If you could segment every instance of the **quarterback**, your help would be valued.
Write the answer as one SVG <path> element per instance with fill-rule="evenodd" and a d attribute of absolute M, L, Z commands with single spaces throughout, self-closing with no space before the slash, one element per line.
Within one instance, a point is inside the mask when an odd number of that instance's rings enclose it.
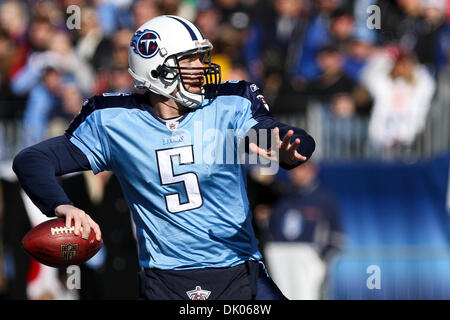
<path fill-rule="evenodd" d="M 315 141 L 304 130 L 276 122 L 258 87 L 244 81 L 221 82 L 220 66 L 210 61 L 212 45 L 191 21 L 175 16 L 159 16 L 143 24 L 130 40 L 129 55 L 129 72 L 137 88 L 146 89 L 144 93 L 105 94 L 88 99 L 64 135 L 47 140 L 22 150 L 14 159 L 13 168 L 23 188 L 39 209 L 48 216 L 65 217 L 67 226 L 74 224 L 76 234 L 86 238 L 92 230 L 100 238 L 100 226 L 81 208 L 76 208 L 57 182 L 56 177 L 71 172 L 90 170 L 96 173 L 106 170 L 113 171 L 119 179 L 135 224 L 142 270 L 139 274 L 140 297 L 146 299 L 286 299 L 264 269 L 251 222 L 252 218 L 247 197 L 244 165 L 233 156 L 234 162 L 226 155 L 232 152 L 235 156 L 242 145 L 247 155 L 255 154 L 264 159 L 277 162 L 284 169 L 294 168 L 310 158 L 315 148 Z M 227 143 L 205 134 L 200 138 L 198 132 L 233 133 Z M 250 130 L 267 133 L 267 139 L 247 139 L 246 135 Z M 205 161 L 205 149 L 208 156 L 216 161 Z"/>

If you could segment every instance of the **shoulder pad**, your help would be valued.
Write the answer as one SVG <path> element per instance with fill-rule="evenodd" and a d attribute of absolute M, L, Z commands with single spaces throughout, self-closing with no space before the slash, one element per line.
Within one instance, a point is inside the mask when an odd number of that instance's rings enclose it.
<path fill-rule="evenodd" d="M 115 108 L 138 109 L 142 110 L 146 109 L 145 105 L 148 100 L 147 94 L 141 94 L 133 93 L 129 94 L 119 93 L 106 93 L 106 94 L 94 96 L 84 101 L 82 108 L 80 112 L 72 121 L 65 133 L 71 134 L 75 131 L 78 126 L 93 112 L 97 110 L 105 109 L 110 108 Z"/>

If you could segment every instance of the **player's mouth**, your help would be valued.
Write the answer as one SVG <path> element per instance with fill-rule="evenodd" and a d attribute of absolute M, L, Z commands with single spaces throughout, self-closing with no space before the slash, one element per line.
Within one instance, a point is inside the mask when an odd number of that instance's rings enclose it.
<path fill-rule="evenodd" d="M 201 78 L 193 79 L 184 79 L 183 82 L 185 89 L 190 92 L 195 93 L 200 93 L 204 84 L 204 81 L 202 76 Z"/>

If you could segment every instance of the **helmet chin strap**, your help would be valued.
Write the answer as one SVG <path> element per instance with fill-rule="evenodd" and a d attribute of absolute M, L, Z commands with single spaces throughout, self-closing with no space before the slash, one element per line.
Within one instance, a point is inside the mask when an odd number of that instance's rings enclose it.
<path fill-rule="evenodd" d="M 184 89 L 183 85 L 180 81 L 178 85 L 178 90 L 175 94 L 176 99 L 173 100 L 179 101 L 184 106 L 190 108 L 197 108 L 202 103 L 203 99 L 202 95 L 189 92 L 188 91 Z"/>

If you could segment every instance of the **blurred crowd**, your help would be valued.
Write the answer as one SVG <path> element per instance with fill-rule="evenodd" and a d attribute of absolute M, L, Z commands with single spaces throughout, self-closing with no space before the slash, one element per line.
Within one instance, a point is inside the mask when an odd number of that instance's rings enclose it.
<path fill-rule="evenodd" d="M 128 47 L 134 31 L 147 20 L 162 14 L 175 14 L 194 21 L 213 44 L 213 61 L 221 65 L 223 80 L 248 80 L 260 86 L 275 116 L 305 116 L 311 103 L 320 103 L 322 114 L 335 123 L 345 123 L 346 128 L 352 128 L 360 117 L 368 118 L 367 134 L 369 142 L 376 151 L 409 147 L 424 128 L 440 75 L 450 70 L 450 0 L 141 0 L 0 0 L 0 124 L 12 121 L 20 121 L 20 149 L 47 138 L 62 134 L 87 97 L 106 92 L 128 92 L 134 90 L 132 80 L 128 73 Z M 318 165 L 311 163 L 291 172 L 287 180 L 289 193 L 276 179 L 249 172 L 249 197 L 255 217 L 255 228 L 264 252 L 266 242 L 286 241 L 308 243 L 315 249 L 314 263 L 321 261 L 326 265 L 343 244 L 337 206 L 317 180 Z M 104 259 L 85 267 L 84 273 L 89 275 L 91 290 L 85 289 L 78 298 L 112 297 L 116 294 L 133 298 L 137 290 L 132 280 L 129 288 L 111 287 L 119 271 L 130 275 L 135 273 L 137 258 L 131 224 L 124 234 L 122 226 L 131 222 L 116 180 L 107 173 L 96 176 L 84 174 L 66 178 L 63 182 L 81 208 L 90 208 L 98 214 L 105 235 L 110 234 L 111 238 L 105 245 L 110 261 Z M 14 218 L 27 230 L 38 222 L 30 221 L 29 205 L 17 186 L 7 181 L 0 182 L 0 212 L 24 212 Z M 10 266 L 0 272 L 0 296 L 5 277 L 23 280 L 8 291 L 9 297 L 26 297 L 26 281 L 32 282 L 34 268 L 20 262 L 25 261 L 22 250 L 9 248 L 7 261 L 15 261 L 23 270 Z M 319 298 L 319 287 L 326 275 L 325 266 L 315 282 L 311 280 L 310 298 Z M 117 225 L 110 225 L 101 213 L 106 210 L 110 216 L 113 211 L 122 218 Z M 45 291 L 35 291 L 28 285 L 28 297 L 40 299 Z M 9 243 L 20 243 L 19 232 L 10 235 Z M 53 297 L 65 297 L 56 288 L 47 288 Z M 12 207 L 12 201 L 2 201 L 2 197 L 12 200 L 14 195 L 20 208 Z M 272 253 L 283 254 L 279 248 L 270 249 Z M 126 247 L 130 257 L 121 257 Z M 11 223 L 5 215 L 3 227 Z M 341 136 L 337 125 L 333 135 Z M 281 261 L 293 255 L 288 251 Z M 300 283 L 306 283 L 309 279 L 299 279 Z"/>
<path fill-rule="evenodd" d="M 439 74 L 449 69 L 450 53 L 450 6 L 448 0 L 317 0 L 71 0 L 49 1 L 45 0 L 5 0 L 0 2 L 0 119 L 22 119 L 21 146 L 27 146 L 50 136 L 60 134 L 79 109 L 85 97 L 106 92 L 134 91 L 132 81 L 127 71 L 127 50 L 133 32 L 146 21 L 160 14 L 176 14 L 194 21 L 214 45 L 213 59 L 222 66 L 223 80 L 248 80 L 256 83 L 262 88 L 274 114 L 293 113 L 301 116 L 312 101 L 322 103 L 325 114 L 338 120 L 347 119 L 351 126 L 352 118 L 362 115 L 371 117 L 368 132 L 370 140 L 376 147 L 387 148 L 411 144 L 424 125 Z M 375 4 L 379 10 L 372 9 Z"/>

